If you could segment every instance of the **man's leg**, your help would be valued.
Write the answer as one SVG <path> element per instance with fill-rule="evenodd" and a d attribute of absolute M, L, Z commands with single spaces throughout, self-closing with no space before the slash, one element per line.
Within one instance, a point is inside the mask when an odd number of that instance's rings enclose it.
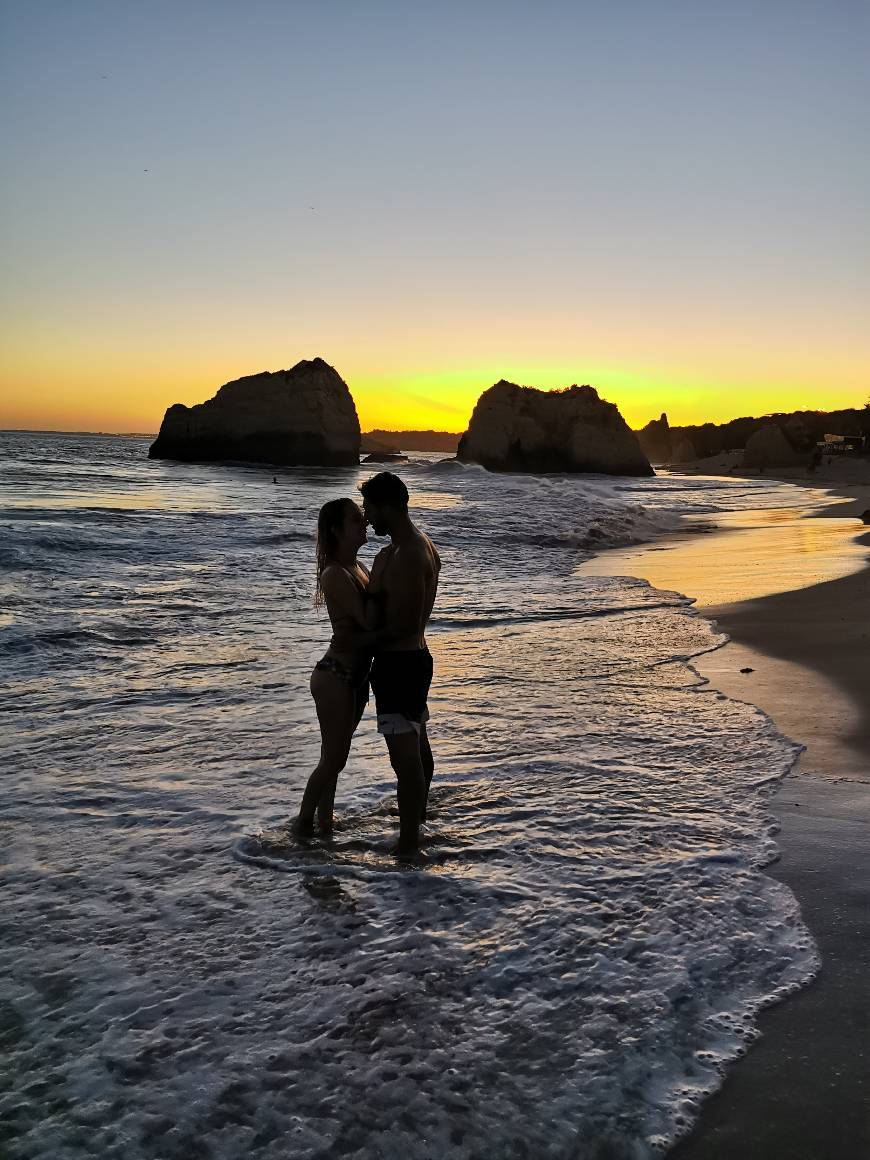
<path fill-rule="evenodd" d="M 428 795 L 434 771 L 434 760 L 426 729 L 425 723 L 421 728 L 419 740 L 421 757 L 424 779 L 424 793 L 423 808 L 421 814 L 421 821 L 426 821 Z"/>
<path fill-rule="evenodd" d="M 392 767 L 397 776 L 397 792 L 400 822 L 399 853 L 415 853 L 419 848 L 419 825 L 425 802 L 426 785 L 421 754 L 420 738 L 412 728 L 406 732 L 385 735 Z"/>

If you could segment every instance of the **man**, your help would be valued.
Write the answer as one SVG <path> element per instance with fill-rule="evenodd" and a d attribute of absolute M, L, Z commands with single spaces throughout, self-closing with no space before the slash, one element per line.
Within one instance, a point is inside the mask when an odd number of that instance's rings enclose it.
<path fill-rule="evenodd" d="M 371 673 L 371 683 L 376 702 L 378 731 L 385 737 L 392 767 L 396 775 L 400 823 L 399 854 L 415 854 L 419 848 L 419 827 L 426 814 L 426 806 L 434 765 L 426 728 L 428 717 L 427 699 L 432 677 L 432 658 L 425 641 L 425 631 L 435 599 L 441 562 L 432 541 L 411 522 L 408 513 L 408 491 L 402 480 L 391 472 L 381 472 L 360 485 L 365 517 L 377 536 L 389 535 L 391 543 L 378 554 L 372 568 L 368 593 L 376 610 L 373 624 L 378 641 Z"/>

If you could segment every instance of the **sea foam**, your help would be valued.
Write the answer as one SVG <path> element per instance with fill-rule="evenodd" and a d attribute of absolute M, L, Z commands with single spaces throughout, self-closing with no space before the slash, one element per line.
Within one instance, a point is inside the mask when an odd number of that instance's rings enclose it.
<path fill-rule="evenodd" d="M 8 692 L 2 711 L 8 826 L 0 1019 L 13 1077 L 1 1099 L 10 1157 L 392 1157 L 652 1157 L 688 1127 L 725 1066 L 753 1040 L 756 1011 L 807 981 L 818 956 L 790 892 L 763 872 L 776 850 L 768 798 L 799 752 L 760 711 L 707 689 L 689 663 L 723 641 L 683 598 L 629 578 L 580 577 L 573 569 L 594 544 L 642 537 L 729 506 L 796 503 L 791 489 L 720 482 L 503 477 L 424 461 L 403 468 L 420 522 L 436 539 L 445 564 L 430 640 L 437 672 L 430 703 L 436 771 L 422 867 L 403 870 L 389 853 L 396 827 L 394 781 L 368 712 L 338 790 L 341 822 L 331 843 L 291 844 L 285 829 L 319 749 L 306 679 L 329 631 L 311 609 L 311 526 L 323 499 L 352 492 L 361 472 L 295 472 L 285 488 L 253 469 L 151 464 L 138 441 L 100 441 L 88 469 L 82 446 L 6 440 L 16 467 L 5 495 L 15 547 L 33 567 L 0 571 L 13 622 L 0 625 L 0 663 Z M 134 491 L 152 496 L 103 556 L 63 548 L 76 533 L 74 490 L 122 506 Z M 41 525 L 54 508 L 56 533 L 39 545 L 27 537 L 25 478 Z M 32 578 L 51 569 L 51 598 Z M 88 517 L 87 542 L 102 526 Z"/>

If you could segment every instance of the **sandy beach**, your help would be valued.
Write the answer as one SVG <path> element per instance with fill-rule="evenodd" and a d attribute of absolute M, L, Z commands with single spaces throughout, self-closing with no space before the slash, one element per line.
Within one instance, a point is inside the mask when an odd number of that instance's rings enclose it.
<path fill-rule="evenodd" d="M 781 858 L 769 871 L 792 888 L 822 954 L 822 971 L 811 985 L 764 1014 L 759 1021 L 761 1036 L 741 1062 L 731 1068 L 722 1089 L 708 1101 L 692 1134 L 671 1152 L 677 1160 L 764 1160 L 785 1155 L 796 1160 L 843 1160 L 870 1152 L 870 747 L 870 570 L 867 565 L 870 536 L 860 518 L 870 506 L 870 471 L 866 462 L 825 464 L 814 476 L 799 471 L 777 474 L 807 488 L 824 488 L 844 498 L 842 503 L 817 508 L 810 493 L 806 511 L 751 513 L 722 519 L 713 533 L 603 555 L 583 569 L 641 576 L 657 587 L 683 592 L 730 637 L 730 644 L 693 662 L 699 673 L 725 695 L 755 704 L 768 713 L 783 732 L 807 748 L 773 801 Z"/>

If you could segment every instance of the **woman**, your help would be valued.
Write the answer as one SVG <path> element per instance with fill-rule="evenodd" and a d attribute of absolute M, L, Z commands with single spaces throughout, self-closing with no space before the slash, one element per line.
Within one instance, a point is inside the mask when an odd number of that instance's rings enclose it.
<path fill-rule="evenodd" d="M 372 657 L 371 649 L 360 648 L 366 629 L 366 596 L 369 580 L 368 572 L 356 559 L 358 549 L 366 542 L 366 521 L 360 508 L 352 499 L 337 499 L 325 503 L 319 512 L 317 530 L 315 607 L 325 604 L 333 629 L 333 636 L 326 654 L 316 664 L 311 676 L 310 687 L 317 711 L 321 734 L 321 759 L 308 780 L 295 826 L 296 832 L 303 835 L 313 833 L 315 812 L 322 831 L 332 829 L 334 796 L 338 776 L 347 762 L 353 734 L 361 717 L 369 696 L 368 678 Z"/>

